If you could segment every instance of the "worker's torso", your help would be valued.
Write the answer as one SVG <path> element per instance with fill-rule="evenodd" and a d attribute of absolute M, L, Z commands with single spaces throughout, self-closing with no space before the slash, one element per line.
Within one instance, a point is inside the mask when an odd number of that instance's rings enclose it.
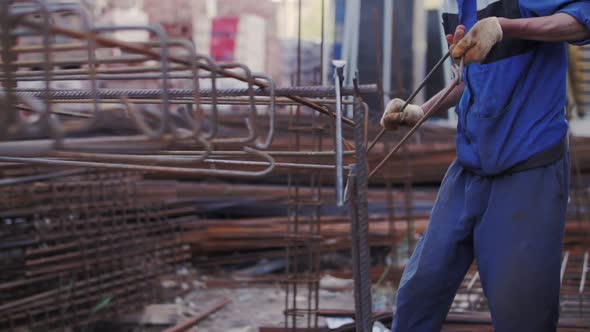
<path fill-rule="evenodd" d="M 482 175 L 494 175 L 500 173 L 561 141 L 567 132 L 567 124 L 565 119 L 567 54 L 565 43 L 548 43 L 519 40 L 505 40 L 494 47 L 483 64 L 471 64 L 464 71 L 465 92 L 456 109 L 458 117 L 457 153 L 460 164 Z M 518 0 L 444 0 L 443 13 L 443 23 L 446 34 L 453 34 L 458 24 L 464 24 L 469 31 L 477 21 L 490 16 L 513 18 L 522 18 Z"/>

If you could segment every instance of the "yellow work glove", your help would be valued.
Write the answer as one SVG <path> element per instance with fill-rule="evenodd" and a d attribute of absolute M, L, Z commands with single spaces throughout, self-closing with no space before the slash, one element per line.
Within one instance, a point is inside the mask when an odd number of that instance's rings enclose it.
<path fill-rule="evenodd" d="M 383 128 L 390 130 L 396 130 L 400 125 L 413 126 L 424 116 L 424 112 L 421 106 L 410 104 L 408 105 L 402 113 L 401 110 L 406 101 L 397 98 L 390 101 L 387 106 L 381 119 L 380 123 Z"/>
<path fill-rule="evenodd" d="M 498 17 L 488 17 L 477 22 L 467 34 L 467 35 L 460 40 L 454 45 L 451 46 L 452 57 L 456 59 L 464 58 L 464 63 L 466 64 L 483 62 L 494 45 L 495 45 L 503 39 L 503 33 Z"/>

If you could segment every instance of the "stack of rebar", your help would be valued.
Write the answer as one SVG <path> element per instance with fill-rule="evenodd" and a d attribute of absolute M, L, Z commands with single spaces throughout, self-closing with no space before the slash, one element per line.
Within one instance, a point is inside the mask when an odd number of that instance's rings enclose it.
<path fill-rule="evenodd" d="M 69 326 L 81 326 L 101 317 L 112 316 L 158 300 L 159 277 L 173 273 L 179 265 L 190 258 L 188 247 L 181 242 L 181 234 L 186 217 L 179 217 L 157 197 L 137 184 L 141 175 L 132 173 L 77 170 L 61 171 L 29 177 L 5 179 L 0 187 L 0 241 L 2 249 L 0 257 L 3 272 L 0 278 L 0 330 L 16 330 L 23 327 L 47 330 L 59 330 Z"/>
<path fill-rule="evenodd" d="M 4 198 L 1 214 L 2 264 L 10 273 L 3 274 L 0 297 L 0 329 L 34 328 L 49 330 L 82 325 L 103 315 L 108 317 L 150 301 L 159 276 L 170 272 L 190 255 L 179 236 L 186 224 L 195 221 L 199 206 L 198 199 L 209 192 L 176 196 L 176 183 L 165 182 L 170 179 L 245 179 L 255 182 L 281 168 L 275 175 L 288 187 L 284 205 L 288 220 L 279 239 L 287 264 L 285 283 L 288 290 L 285 311 L 289 321 L 302 313 L 291 304 L 303 282 L 309 296 L 307 325 L 318 325 L 311 312 L 317 305 L 320 247 L 315 240 L 321 236 L 322 188 L 337 168 L 342 175 L 345 165 L 334 160 L 351 162 L 354 151 L 334 151 L 332 146 L 342 146 L 351 131 L 334 133 L 336 94 L 335 88 L 319 81 L 317 86 L 277 87 L 270 77 L 252 72 L 245 64 L 217 62 L 207 55 L 197 53 L 191 41 L 170 39 L 160 25 L 98 27 L 81 4 L 35 0 L 0 2 L 0 159 L 18 179 L 5 178 L 0 193 Z M 375 92 L 375 85 L 343 88 L 339 96 Z M 150 40 L 121 40 L 116 37 L 127 31 L 144 31 Z M 52 175 L 44 171 L 21 174 L 13 168 L 37 168 L 70 167 Z M 311 186 L 312 195 L 299 195 L 300 187 Z M 274 145 L 273 141 L 278 127 L 285 133 Z M 355 122 L 344 116 L 341 123 L 350 127 Z M 229 252 L 241 249 L 226 241 Z M 146 183 L 142 178 L 159 179 Z"/>

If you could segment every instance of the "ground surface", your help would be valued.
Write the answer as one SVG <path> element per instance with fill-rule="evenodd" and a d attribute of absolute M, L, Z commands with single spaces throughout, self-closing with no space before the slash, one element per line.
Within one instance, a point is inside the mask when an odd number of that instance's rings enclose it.
<path fill-rule="evenodd" d="M 217 332 L 221 331 L 232 332 L 256 332 L 260 326 L 283 326 L 284 322 L 285 292 L 278 286 L 271 287 L 239 289 L 216 289 L 200 290 L 187 295 L 186 300 L 195 303 L 202 303 L 205 307 L 208 303 L 213 304 L 220 299 L 226 297 L 233 301 L 228 306 L 214 314 L 198 325 L 198 330 L 202 332 Z M 320 302 L 322 308 L 339 309 L 353 309 L 354 305 L 352 292 L 333 292 L 325 290 L 320 290 Z M 299 308 L 307 308 L 307 297 L 305 293 L 297 297 L 297 303 Z M 302 326 L 307 324 L 307 319 L 300 319 Z M 319 322 L 320 326 L 325 326 L 324 320 L 320 318 Z"/>
<path fill-rule="evenodd" d="M 182 297 L 176 298 L 175 303 L 154 305 L 149 307 L 141 313 L 126 316 L 118 323 L 128 323 L 119 325 L 117 331 L 131 332 L 159 332 L 171 326 L 172 322 L 179 322 L 198 315 L 209 308 L 227 299 L 232 300 L 229 304 L 218 311 L 209 315 L 195 326 L 196 330 L 200 332 L 257 332 L 261 326 L 272 327 L 284 327 L 285 319 L 283 312 L 285 308 L 285 292 L 279 284 L 266 284 L 262 285 L 251 285 L 240 288 L 208 288 L 202 285 Z M 354 310 L 353 292 L 349 290 L 333 291 L 323 289 L 319 291 L 320 309 Z M 297 298 L 297 308 L 306 309 L 308 305 L 308 298 L 305 289 L 300 289 Z M 299 317 L 297 327 L 307 327 L 308 317 Z M 319 317 L 317 326 L 326 326 L 326 319 Z M 142 321 L 141 326 L 129 323 Z M 122 328 L 124 324 L 128 328 Z"/>

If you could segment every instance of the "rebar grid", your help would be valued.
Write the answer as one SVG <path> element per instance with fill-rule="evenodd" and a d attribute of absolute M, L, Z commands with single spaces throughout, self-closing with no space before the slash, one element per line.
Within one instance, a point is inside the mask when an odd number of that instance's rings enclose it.
<path fill-rule="evenodd" d="M 3 275 L 0 285 L 3 294 L 0 304 L 0 329 L 10 331 L 25 327 L 46 330 L 61 330 L 65 327 L 80 326 L 105 316 L 113 317 L 158 300 L 158 281 L 160 276 L 175 273 L 176 267 L 190 257 L 187 246 L 180 241 L 181 227 L 171 208 L 157 202 L 157 197 L 150 197 L 150 192 L 139 192 L 136 186 L 142 175 L 122 172 L 84 171 L 80 175 L 54 177 L 46 180 L 0 187 L 2 222 L 3 253 L 0 262 L 12 273 Z M 104 309 L 94 314 L 93 309 L 104 300 L 109 303 Z"/>

